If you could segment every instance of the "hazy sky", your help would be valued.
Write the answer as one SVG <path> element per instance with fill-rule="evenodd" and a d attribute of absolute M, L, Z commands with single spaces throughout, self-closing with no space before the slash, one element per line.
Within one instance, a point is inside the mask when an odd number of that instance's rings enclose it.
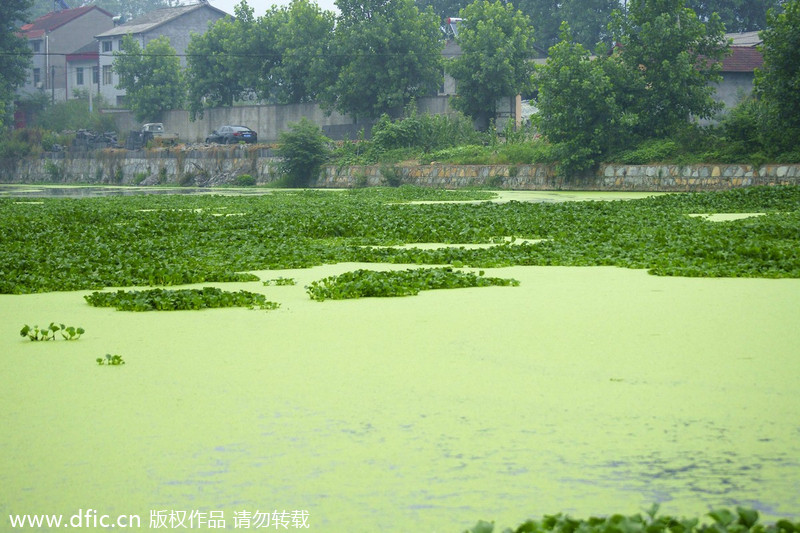
<path fill-rule="evenodd" d="M 257 16 L 263 15 L 270 6 L 275 5 L 281 6 L 290 4 L 291 0 L 247 0 L 248 5 L 254 8 L 255 14 Z M 232 15 L 234 14 L 234 8 L 242 0 L 208 0 L 211 5 Z M 335 7 L 334 0 L 317 0 L 316 3 L 324 10 L 336 11 Z"/>

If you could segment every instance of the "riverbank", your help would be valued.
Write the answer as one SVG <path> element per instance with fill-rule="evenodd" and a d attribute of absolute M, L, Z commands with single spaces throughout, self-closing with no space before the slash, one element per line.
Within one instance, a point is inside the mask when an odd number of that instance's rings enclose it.
<path fill-rule="evenodd" d="M 646 191 L 674 192 L 704 190 L 719 190 L 758 185 L 800 185 L 800 164 L 768 164 L 760 166 L 741 164 L 667 165 L 627 165 L 603 164 L 595 174 L 571 178 L 558 177 L 553 166 L 545 165 L 455 165 L 440 163 L 425 165 L 404 163 L 395 165 L 327 166 L 310 186 L 324 188 L 352 188 L 368 186 L 405 184 L 449 189 L 483 187 L 512 190 L 543 190 Z M 169 148 L 154 150 L 131 151 L 110 149 L 86 153 L 58 153 L 13 161 L 7 160 L 0 164 L 0 183 L 65 183 L 128 185 L 166 185 L 207 187 L 236 185 L 243 176 L 250 176 L 259 185 L 276 184 L 280 179 L 278 162 L 271 150 L 257 147 L 225 147 L 212 150 Z"/>

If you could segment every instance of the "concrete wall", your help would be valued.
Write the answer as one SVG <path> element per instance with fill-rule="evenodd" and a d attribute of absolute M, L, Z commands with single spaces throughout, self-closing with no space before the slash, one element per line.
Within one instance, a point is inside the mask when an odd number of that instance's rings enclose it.
<path fill-rule="evenodd" d="M 387 178 L 396 176 L 401 183 L 440 188 L 487 187 L 517 190 L 594 190 L 667 191 L 717 190 L 757 185 L 800 185 L 800 165 L 766 165 L 756 168 L 749 165 L 697 165 L 687 166 L 665 165 L 608 165 L 601 167 L 596 174 L 579 178 L 564 179 L 556 176 L 553 168 L 545 165 L 456 165 L 435 164 L 423 165 L 345 167 L 327 166 L 312 186 L 327 188 L 346 188 L 387 184 Z M 204 150 L 152 150 L 136 152 L 121 150 L 104 150 L 81 156 L 61 154 L 17 161 L 0 161 L 0 181 L 7 183 L 94 183 L 151 185 L 160 184 L 175 184 L 205 186 L 232 184 L 242 173 L 254 176 L 261 185 L 278 179 L 277 161 L 269 149 L 249 147 L 218 147 Z"/>
<path fill-rule="evenodd" d="M 351 125 L 355 128 L 344 130 L 351 133 L 365 127 L 369 129 L 370 122 L 356 122 L 351 117 L 334 112 L 328 114 L 315 103 L 284 105 L 259 105 L 213 108 L 205 110 L 204 117 L 191 122 L 188 111 L 176 110 L 167 112 L 162 118 L 166 131 L 178 133 L 181 140 L 188 142 L 203 142 L 211 131 L 223 125 L 243 125 L 249 127 L 258 133 L 259 142 L 269 143 L 278 141 L 280 132 L 289 130 L 289 125 L 305 117 L 321 127 Z M 450 112 L 448 96 L 420 98 L 416 103 L 420 113 L 443 114 Z M 141 127 L 131 112 L 119 110 L 104 110 L 103 112 L 113 116 L 119 132 L 126 133 L 132 130 L 137 130 Z M 345 138 L 355 138 L 351 135 Z"/>

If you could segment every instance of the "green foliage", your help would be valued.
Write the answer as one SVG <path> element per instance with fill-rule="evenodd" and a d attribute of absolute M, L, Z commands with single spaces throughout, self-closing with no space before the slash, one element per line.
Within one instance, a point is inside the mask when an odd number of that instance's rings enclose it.
<path fill-rule="evenodd" d="M 28 129 L 23 129 L 19 130 L 14 130 L 8 135 L 3 135 L 0 141 L 0 160 L 18 160 L 37 152 L 40 148 L 35 138 L 35 134 Z"/>
<path fill-rule="evenodd" d="M 538 69 L 537 76 L 539 91 L 538 105 L 539 111 L 535 118 L 539 130 L 553 145 L 553 155 L 559 160 L 558 173 L 566 176 L 592 171 L 619 138 L 626 123 L 626 117 L 617 100 L 615 82 L 603 66 L 612 59 L 593 59 L 582 45 L 572 43 L 568 25 L 563 23 L 561 42 L 551 48 L 548 62 Z"/>
<path fill-rule="evenodd" d="M 610 39 L 608 28 L 612 11 L 619 7 L 619 2 L 615 0 L 564 0 L 557 2 L 550 0 L 519 0 L 513 4 L 529 17 L 533 26 L 537 44 L 537 49 L 543 54 L 559 41 L 559 27 L 562 22 L 566 22 L 573 29 L 575 42 L 589 49 L 594 49 L 595 45 L 600 42 L 609 43 Z"/>
<path fill-rule="evenodd" d="M 249 174 L 242 174 L 237 176 L 235 180 L 235 185 L 242 187 L 251 187 L 256 185 L 256 178 Z"/>
<path fill-rule="evenodd" d="M 494 194 L 486 191 L 428 189 L 404 185 L 397 188 L 380 187 L 343 191 L 273 191 L 270 195 L 212 196 L 159 195 L 72 199 L 41 199 L 41 205 L 17 203 L 14 198 L 0 198 L 0 293 L 95 290 L 105 287 L 158 286 L 260 280 L 251 271 L 269 269 L 288 269 L 342 262 L 356 262 L 466 266 L 482 268 L 517 265 L 614 266 L 649 270 L 660 275 L 785 278 L 800 277 L 800 256 L 796 253 L 800 230 L 800 186 L 754 187 L 718 192 L 667 195 L 623 202 L 505 203 L 457 203 L 464 200 L 487 200 Z M 482 249 L 456 248 L 427 249 L 386 247 L 406 243 L 498 243 L 509 235 L 522 239 L 544 239 L 536 244 L 501 244 Z M 737 213 L 767 213 L 760 217 L 717 223 L 687 216 L 692 213 Z M 447 203 L 410 203 L 422 200 L 451 200 Z M 217 216 L 226 213 L 243 213 L 238 216 Z"/>
<path fill-rule="evenodd" d="M 122 13 L 128 14 L 132 17 L 136 17 L 157 9 L 179 6 L 179 0 L 93 0 L 92 4 L 109 12 L 117 14 Z M 53 2 L 50 0 L 35 0 L 27 18 L 28 21 L 32 20 L 53 11 Z M 80 2 L 68 3 L 72 7 L 79 6 Z"/>
<path fill-rule="evenodd" d="M 797 140 L 800 136 L 800 0 L 790 0 L 785 3 L 783 13 L 771 9 L 767 15 L 767 29 L 760 33 L 763 43 L 759 48 L 764 57 L 764 68 L 756 70 L 755 85 L 757 94 L 764 100 L 763 116 L 766 120 L 762 124 L 761 129 L 770 144 L 774 145 L 777 151 L 789 151 L 797 148 Z"/>
<path fill-rule="evenodd" d="M 276 26 L 275 37 L 276 48 L 281 54 L 280 60 L 270 72 L 271 94 L 278 103 L 298 103 L 315 101 L 324 88 L 334 81 L 335 75 L 329 56 L 332 44 L 335 17 L 333 12 L 321 10 L 317 4 L 304 0 L 293 0 L 289 7 L 282 8 L 281 23 Z"/>
<path fill-rule="evenodd" d="M 56 339 L 56 334 L 60 332 L 61 337 L 65 340 L 78 340 L 85 331 L 82 327 L 66 326 L 63 324 L 58 324 L 51 322 L 48 327 L 40 329 L 38 325 L 31 327 L 28 324 L 24 325 L 20 332 L 20 336 L 25 337 L 32 341 L 44 341 Z"/>
<path fill-rule="evenodd" d="M 456 42 L 460 45 L 462 54 L 448 63 L 447 68 L 457 82 L 458 94 L 453 100 L 454 107 L 477 121 L 482 129 L 488 128 L 490 118 L 494 116 L 498 98 L 505 98 L 528 91 L 531 87 L 532 63 L 530 59 L 535 57 L 534 38 L 529 19 L 511 4 L 498 1 L 491 3 L 486 0 L 478 0 L 463 9 L 460 15 L 464 20 L 460 23 Z"/>
<path fill-rule="evenodd" d="M 393 165 L 383 164 L 380 168 L 380 173 L 384 184 L 390 187 L 399 187 L 402 183 L 402 172 L 397 166 Z"/>
<path fill-rule="evenodd" d="M 323 163 L 327 160 L 329 151 L 328 147 L 329 139 L 324 135 L 319 127 L 304 117 L 298 123 L 290 124 L 290 131 L 280 133 L 277 153 L 282 159 L 280 166 L 282 173 L 288 177 L 289 185 L 293 187 L 299 187 L 306 186 L 317 179 Z"/>
<path fill-rule="evenodd" d="M 291 286 L 296 285 L 296 280 L 293 278 L 289 278 L 279 277 L 275 279 L 263 281 L 263 285 L 266 286 L 274 285 L 277 286 Z"/>
<path fill-rule="evenodd" d="M 82 129 L 99 132 L 113 131 L 117 129 L 112 115 L 100 113 L 103 102 L 102 97 L 96 97 L 92 111 L 90 113 L 88 99 L 72 99 L 65 102 L 48 103 L 41 111 L 36 113 L 34 123 L 37 127 L 56 132 L 61 132 L 69 130 L 76 131 Z"/>
<path fill-rule="evenodd" d="M 0 70 L 1 74 L 0 79 L 0 131 L 4 131 L 10 120 L 13 109 L 16 88 L 23 84 L 26 78 L 31 55 L 31 51 L 25 39 L 18 35 L 19 27 L 26 19 L 25 13 L 31 4 L 31 0 L 5 0 L 0 5 Z"/>
<path fill-rule="evenodd" d="M 328 56 L 337 74 L 330 84 L 319 94 L 319 102 L 327 108 L 359 118 L 365 117 L 374 118 L 386 113 L 397 116 L 411 100 L 435 92 L 441 82 L 441 51 L 443 47 L 438 19 L 431 9 L 420 13 L 412 0 L 336 0 L 341 15 L 337 18 L 332 54 Z"/>
<path fill-rule="evenodd" d="M 773 524 L 759 524 L 759 512 L 753 509 L 737 507 L 735 512 L 724 508 L 711 511 L 707 515 L 712 519 L 712 523 L 702 523 L 699 518 L 685 518 L 666 515 L 657 515 L 659 504 L 654 504 L 644 515 L 640 513 L 628 516 L 619 514 L 601 517 L 591 517 L 587 519 L 576 519 L 562 513 L 547 515 L 537 520 L 528 520 L 514 529 L 505 529 L 503 533 L 571 533 L 575 532 L 588 533 L 764 533 L 792 533 L 800 530 L 800 522 L 793 523 L 786 519 L 779 520 Z M 494 529 L 494 522 L 481 521 L 463 533 L 492 533 Z"/>
<path fill-rule="evenodd" d="M 473 273 L 454 270 L 450 268 L 423 268 L 400 271 L 376 271 L 361 269 L 336 276 L 331 276 L 318 281 L 314 281 L 306 289 L 311 299 L 321 301 L 328 299 L 339 300 L 366 297 L 391 297 L 416 295 L 423 290 L 445 289 L 492 286 L 515 286 L 520 284 L 517 280 L 488 277 L 483 277 L 483 270 L 477 275 Z"/>
<path fill-rule="evenodd" d="M 104 358 L 97 358 L 96 360 L 97 364 L 101 366 L 105 365 L 110 366 L 118 366 L 126 364 L 121 356 L 117 354 L 111 355 L 113 354 L 106 354 Z"/>
<path fill-rule="evenodd" d="M 187 62 L 186 77 L 188 106 L 191 120 L 204 117 L 204 108 L 230 106 L 252 88 L 249 84 L 251 80 L 247 74 L 253 71 L 253 67 L 246 64 L 251 58 L 244 47 L 251 42 L 248 37 L 252 31 L 252 22 L 246 17 L 231 19 L 226 17 L 211 24 L 205 33 L 193 33 L 187 47 Z M 235 35 L 243 37 L 238 39 L 231 37 Z M 240 4 L 241 8 L 247 4 Z"/>
<path fill-rule="evenodd" d="M 686 9 L 684 0 L 630 0 L 626 14 L 615 12 L 612 25 L 614 39 L 620 44 L 614 51 L 626 75 L 620 77 L 612 76 L 618 104 L 628 116 L 627 124 L 638 138 L 655 138 L 669 135 L 687 123 L 687 117 L 711 118 L 722 106 L 712 98 L 715 89 L 713 83 L 720 81 L 721 59 L 729 50 L 724 35 L 725 29 L 718 16 L 713 13 L 707 21 L 701 21 L 692 9 Z"/>
<path fill-rule="evenodd" d="M 120 311 L 187 310 L 198 310 L 208 308 L 241 307 L 255 308 L 268 310 L 277 308 L 278 304 L 267 301 L 264 295 L 242 290 L 235 292 L 229 292 L 213 287 L 205 287 L 201 289 L 184 289 L 176 290 L 154 289 L 139 291 L 94 292 L 84 297 L 88 304 L 97 307 L 113 307 Z"/>
<path fill-rule="evenodd" d="M 113 67 L 119 78 L 118 88 L 126 90 L 126 97 L 131 109 L 139 121 L 158 120 L 164 111 L 181 108 L 186 95 L 183 74 L 178 56 L 166 36 L 161 36 L 148 42 L 143 51 L 137 40 L 130 35 L 126 35 L 122 40 L 121 51 L 115 52 Z"/>
<path fill-rule="evenodd" d="M 372 128 L 371 148 L 379 153 L 401 148 L 417 148 L 423 152 L 427 152 L 466 144 L 470 144 L 480 141 L 480 135 L 474 129 L 470 121 L 462 115 L 433 115 L 428 113 L 418 114 L 413 102 L 405 117 L 392 121 L 389 116 L 384 113 Z"/>
<path fill-rule="evenodd" d="M 710 18 L 712 13 L 717 13 L 725 27 L 727 32 L 746 32 L 762 30 L 766 27 L 766 14 L 769 9 L 779 9 L 783 0 L 686 0 L 686 7 L 693 9 L 701 20 L 706 20 Z"/>

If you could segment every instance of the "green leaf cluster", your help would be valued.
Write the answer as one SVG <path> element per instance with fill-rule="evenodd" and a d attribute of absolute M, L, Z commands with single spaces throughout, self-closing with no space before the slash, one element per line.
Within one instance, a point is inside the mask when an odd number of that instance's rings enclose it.
<path fill-rule="evenodd" d="M 337 18 L 334 37 L 328 57 L 334 73 L 328 86 L 320 92 L 319 101 L 324 108 L 352 115 L 356 118 L 377 118 L 384 112 L 397 117 L 413 99 L 434 93 L 441 82 L 441 51 L 444 45 L 439 27 L 439 20 L 432 10 L 419 11 L 412 0 L 336 0 L 340 12 Z"/>
<path fill-rule="evenodd" d="M 724 508 L 713 510 L 707 514 L 712 519 L 712 523 L 702 523 L 699 518 L 685 518 L 666 515 L 657 515 L 659 504 L 654 504 L 644 515 L 640 513 L 632 515 L 615 514 L 605 517 L 591 517 L 587 519 L 573 518 L 565 514 L 546 515 L 539 520 L 529 520 L 512 529 L 506 528 L 502 533 L 795 533 L 800 530 L 800 522 L 793 522 L 787 519 L 781 519 L 772 524 L 759 524 L 759 514 L 756 510 L 737 506 L 735 512 Z M 492 533 L 494 529 L 494 522 L 481 521 L 463 533 Z"/>
<path fill-rule="evenodd" d="M 189 289 L 169 290 L 160 288 L 140 291 L 129 291 L 119 290 L 115 292 L 100 292 L 96 291 L 84 297 L 88 304 L 97 307 L 112 307 L 122 311 L 149 311 L 198 310 L 208 308 L 243 307 L 254 308 L 269 310 L 278 308 L 278 304 L 267 301 L 264 295 L 242 290 L 235 292 L 224 291 L 214 287 L 205 287 L 201 289 Z"/>
<path fill-rule="evenodd" d="M 533 34 L 529 18 L 511 4 L 498 1 L 491 3 L 487 0 L 477 0 L 463 9 L 460 16 L 464 19 L 459 25 L 456 41 L 461 48 L 461 55 L 447 62 L 447 68 L 458 84 L 458 93 L 452 102 L 454 107 L 477 121 L 481 129 L 488 128 L 490 118 L 494 117 L 498 99 L 526 92 L 532 88 L 533 63 L 529 60 L 536 57 Z"/>
<path fill-rule="evenodd" d="M 20 203 L 12 198 L 0 198 L 0 294 L 99 289 L 106 287 L 157 286 L 260 280 L 249 271 L 269 269 L 291 269 L 338 262 L 402 263 L 483 267 L 519 265 L 609 265 L 645 269 L 663 275 L 750 277 L 800 277 L 800 186 L 754 187 L 714 192 L 671 194 L 631 201 L 539 203 L 461 203 L 457 200 L 485 200 L 495 193 L 469 190 L 452 191 L 405 186 L 341 191 L 273 191 L 266 195 L 222 196 L 157 195 L 74 199 L 42 199 L 40 204 Z M 507 237 L 543 240 L 535 244 L 504 243 L 487 248 L 389 248 L 403 243 L 500 243 Z M 719 223 L 687 216 L 696 213 L 766 213 L 758 217 Z"/>
<path fill-rule="evenodd" d="M 757 69 L 755 81 L 756 93 L 763 101 L 762 120 L 758 125 L 766 148 L 797 151 L 797 140 L 800 136 L 800 0 L 790 0 L 784 3 L 782 12 L 776 9 L 770 10 L 767 15 L 767 28 L 759 34 L 764 42 L 759 48 L 764 57 L 763 69 Z"/>
<path fill-rule="evenodd" d="M 401 271 L 377 271 L 362 269 L 312 282 L 306 289 L 311 299 L 321 301 L 328 299 L 338 300 L 366 297 L 391 297 L 416 295 L 423 290 L 494 286 L 515 286 L 520 284 L 517 280 L 483 276 L 483 271 L 477 274 L 450 269 L 442 266 L 441 268 L 429 268 L 409 269 Z"/>
<path fill-rule="evenodd" d="M 702 22 L 691 9 L 685 8 L 684 0 L 631 0 L 626 12 L 615 11 L 611 27 L 617 45 L 611 53 L 600 50 L 594 57 L 582 45 L 574 43 L 568 25 L 562 25 L 561 42 L 551 48 L 549 61 L 538 70 L 536 78 L 539 89 L 539 114 L 536 119 L 541 132 L 553 144 L 560 174 L 567 176 L 592 171 L 611 154 L 650 139 L 665 139 L 688 127 L 688 117 L 711 118 L 723 105 L 714 100 L 714 83 L 720 81 L 721 59 L 729 51 L 724 36 L 724 27 L 716 14 Z"/>
<path fill-rule="evenodd" d="M 104 358 L 97 358 L 96 360 L 97 364 L 101 366 L 105 365 L 110 366 L 120 366 L 126 364 L 121 355 L 115 354 L 106 354 Z"/>
<path fill-rule="evenodd" d="M 26 21 L 26 11 L 31 5 L 31 0 L 5 0 L 0 6 L 0 71 L 2 75 L 0 79 L 0 131 L 4 131 L 12 112 L 16 88 L 23 84 L 28 74 L 27 70 L 29 66 L 31 51 L 25 39 L 18 34 L 19 26 Z"/>
<path fill-rule="evenodd" d="M 299 123 L 290 124 L 290 130 L 279 133 L 279 144 L 276 151 L 278 156 L 282 158 L 280 165 L 280 171 L 287 177 L 289 187 L 302 187 L 314 182 L 318 177 L 323 164 L 328 160 L 330 139 L 324 136 L 320 128 L 304 116 Z"/>
<path fill-rule="evenodd" d="M 39 328 L 38 324 L 31 327 L 28 324 L 24 325 L 20 332 L 20 336 L 25 337 L 32 341 L 44 341 L 56 339 L 56 333 L 60 333 L 64 340 L 78 340 L 85 331 L 82 327 L 66 326 L 63 324 L 58 324 L 51 322 L 49 326 L 45 328 Z"/>
<path fill-rule="evenodd" d="M 185 97 L 184 77 L 179 59 L 167 36 L 160 36 L 152 40 L 142 49 L 138 41 L 129 34 L 122 39 L 121 50 L 115 53 L 113 67 L 119 78 L 118 88 L 126 90 L 126 98 L 131 109 L 139 121 L 151 121 L 159 119 L 164 111 L 181 108 Z"/>

